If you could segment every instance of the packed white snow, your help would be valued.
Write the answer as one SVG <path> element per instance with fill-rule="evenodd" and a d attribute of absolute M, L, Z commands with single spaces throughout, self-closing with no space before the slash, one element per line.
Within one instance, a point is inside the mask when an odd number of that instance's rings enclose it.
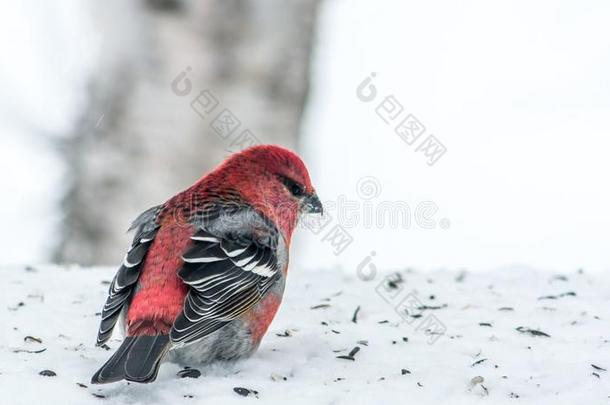
<path fill-rule="evenodd" d="M 398 273 L 374 274 L 364 268 L 364 274 L 350 276 L 336 270 L 309 272 L 292 269 L 282 307 L 254 357 L 231 365 L 223 364 L 200 368 L 202 375 L 198 379 L 176 377 L 182 366 L 164 363 L 155 384 L 141 385 L 123 382 L 102 386 L 90 385 L 89 378 L 120 343 L 120 335 L 116 332 L 107 349 L 94 347 L 101 308 L 114 268 L 47 267 L 1 269 L 0 308 L 0 404 L 242 404 L 246 403 L 285 404 L 367 404 L 512 403 L 597 404 L 610 403 L 610 345 L 610 275 L 578 271 L 568 274 L 553 274 L 524 269 L 506 269 L 486 273 L 402 271 Z"/>

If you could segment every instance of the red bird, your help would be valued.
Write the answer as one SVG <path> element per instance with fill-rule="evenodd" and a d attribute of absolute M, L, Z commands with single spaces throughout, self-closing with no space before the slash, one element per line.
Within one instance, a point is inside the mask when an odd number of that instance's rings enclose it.
<path fill-rule="evenodd" d="M 217 360 L 232 361 L 249 356 L 257 349 L 281 302 L 287 273 L 289 248 L 292 234 L 301 213 L 322 213 L 322 205 L 313 188 L 306 166 L 295 153 L 279 147 L 270 145 L 252 147 L 232 156 L 189 188 L 164 203 L 142 213 L 131 226 L 136 232 L 132 245 L 110 286 L 109 295 L 103 309 L 96 345 L 102 345 L 109 340 L 115 325 L 121 314 L 126 337 L 117 351 L 92 378 L 92 383 L 102 384 L 124 380 L 145 383 L 155 381 L 162 360 L 168 355 L 169 359 L 184 364 L 206 364 Z"/>

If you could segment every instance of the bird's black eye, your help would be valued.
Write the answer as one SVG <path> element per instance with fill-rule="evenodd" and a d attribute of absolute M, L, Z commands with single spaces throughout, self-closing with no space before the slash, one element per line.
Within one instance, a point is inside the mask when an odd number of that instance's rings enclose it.
<path fill-rule="evenodd" d="M 282 178 L 284 184 L 293 196 L 298 197 L 305 195 L 305 191 L 303 186 L 291 179 L 286 177 Z"/>
<path fill-rule="evenodd" d="M 302 187 L 301 186 L 297 184 L 293 184 L 291 188 L 291 193 L 295 196 L 302 196 L 304 195 L 304 191 Z"/>

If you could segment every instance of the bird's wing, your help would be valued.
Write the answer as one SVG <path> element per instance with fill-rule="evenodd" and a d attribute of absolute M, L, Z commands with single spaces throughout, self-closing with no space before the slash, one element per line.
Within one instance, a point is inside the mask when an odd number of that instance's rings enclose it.
<path fill-rule="evenodd" d="M 110 285 L 107 299 L 102 311 L 102 317 L 97 339 L 97 345 L 101 345 L 109 340 L 112 334 L 113 329 L 125 304 L 129 301 L 133 288 L 137 281 L 140 274 L 141 266 L 152 242 L 159 228 L 156 219 L 161 209 L 161 206 L 156 206 L 142 213 L 134 222 L 129 230 L 137 230 L 131 246 L 113 280 Z"/>
<path fill-rule="evenodd" d="M 201 229 L 191 237 L 193 244 L 183 255 L 184 266 L 179 272 L 180 278 L 191 287 L 185 301 L 183 311 L 175 321 L 170 334 L 171 341 L 176 344 L 186 344 L 202 338 L 217 330 L 254 307 L 281 276 L 276 250 L 272 244 L 262 243 L 260 239 L 247 232 L 238 236 L 228 233 L 221 237 Z M 273 228 L 275 237 L 279 237 L 277 231 Z"/>

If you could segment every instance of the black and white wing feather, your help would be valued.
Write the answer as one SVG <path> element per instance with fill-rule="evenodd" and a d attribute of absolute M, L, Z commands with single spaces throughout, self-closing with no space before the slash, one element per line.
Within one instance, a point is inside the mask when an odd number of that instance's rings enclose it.
<path fill-rule="evenodd" d="M 193 245 L 183 256 L 184 266 L 179 272 L 181 279 L 190 286 L 183 311 L 176 320 L 170 334 L 171 341 L 176 344 L 187 344 L 200 339 L 219 329 L 256 305 L 281 276 L 277 257 L 272 246 L 263 245 L 252 237 L 242 235 L 238 238 L 216 236 L 204 230 L 200 230 L 192 237 Z"/>
<path fill-rule="evenodd" d="M 110 285 L 108 296 L 102 311 L 102 317 L 97 339 L 97 346 L 102 345 L 110 339 L 113 329 L 119 318 L 120 313 L 131 296 L 134 287 L 139 277 L 142 264 L 150 246 L 157 232 L 159 227 L 156 222 L 156 217 L 160 209 L 159 207 L 153 207 L 139 216 L 129 230 L 136 229 L 136 233 L 130 249 L 124 258 L 123 262 Z"/>

